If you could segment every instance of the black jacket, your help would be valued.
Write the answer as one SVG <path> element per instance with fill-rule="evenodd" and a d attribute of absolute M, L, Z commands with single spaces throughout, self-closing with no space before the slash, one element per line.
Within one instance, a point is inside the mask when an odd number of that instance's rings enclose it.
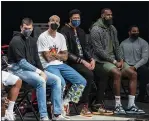
<path fill-rule="evenodd" d="M 66 39 L 67 46 L 69 54 L 68 55 L 68 64 L 69 62 L 72 63 L 77 63 L 77 61 L 81 59 L 82 58 L 80 58 L 78 53 L 79 53 L 77 46 L 76 39 L 74 35 L 75 35 L 73 28 L 71 27 L 67 24 L 63 27 L 62 27 L 60 32 L 63 34 Z M 81 46 L 83 51 L 83 59 L 88 60 L 86 61 L 90 61 L 92 57 L 92 54 L 91 53 L 89 44 L 86 38 L 86 34 L 85 33 L 81 28 L 77 27 L 76 29 L 78 37 L 80 41 Z"/>
<path fill-rule="evenodd" d="M 30 36 L 27 40 L 24 36 L 24 35 L 19 32 L 15 32 L 12 39 L 9 44 L 8 55 L 8 61 L 10 64 L 13 63 L 17 63 L 22 59 L 26 59 L 27 61 L 28 62 L 38 68 L 42 70 L 44 70 L 42 66 L 39 58 L 38 53 L 37 47 L 36 40 L 31 37 Z"/>

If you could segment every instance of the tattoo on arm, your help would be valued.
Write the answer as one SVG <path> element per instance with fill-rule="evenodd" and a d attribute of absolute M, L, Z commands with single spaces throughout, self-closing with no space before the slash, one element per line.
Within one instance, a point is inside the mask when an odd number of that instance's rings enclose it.
<path fill-rule="evenodd" d="M 49 51 L 44 51 L 42 54 L 46 61 L 49 62 L 56 60 L 56 59 L 57 58 L 52 55 L 50 55 Z"/>
<path fill-rule="evenodd" d="M 65 61 L 68 59 L 68 52 L 66 51 L 61 51 L 57 54 L 53 56 L 58 59 L 58 60 Z"/>

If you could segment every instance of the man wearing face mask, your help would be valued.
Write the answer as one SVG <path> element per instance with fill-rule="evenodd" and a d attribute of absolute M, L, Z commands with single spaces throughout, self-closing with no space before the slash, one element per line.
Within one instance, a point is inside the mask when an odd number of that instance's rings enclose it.
<path fill-rule="evenodd" d="M 11 66 L 10 65 L 9 70 L 13 72 L 13 74 L 17 75 L 21 79 L 27 83 L 35 88 L 36 90 L 37 99 L 40 116 L 40 121 L 50 121 L 48 117 L 46 101 L 46 83 L 51 86 L 52 92 L 52 102 L 54 109 L 54 114 L 56 115 L 60 115 L 61 113 L 61 102 L 58 101 L 61 100 L 61 79 L 57 76 L 44 70 L 41 64 L 38 54 L 37 46 L 36 42 L 38 42 L 35 40 L 30 36 L 32 32 L 33 28 L 33 21 L 29 18 L 24 18 L 22 21 L 20 28 L 21 28 L 21 32 L 15 32 L 13 37 L 9 45 L 8 54 L 8 61 Z"/>
<path fill-rule="evenodd" d="M 142 110 L 138 109 L 138 108 L 135 104 L 135 99 L 137 80 L 137 72 L 136 74 L 135 70 L 132 70 L 129 65 L 125 62 L 123 60 L 119 43 L 117 36 L 117 32 L 116 28 L 112 25 L 112 11 L 108 8 L 106 8 L 101 11 L 101 18 L 100 18 L 92 25 L 91 32 L 91 39 L 93 44 L 94 50 L 94 57 L 96 60 L 96 64 L 98 64 L 103 71 L 107 74 L 107 77 L 111 77 L 112 78 L 114 82 L 115 96 L 115 109 L 114 113 L 117 114 L 125 114 L 127 113 L 142 114 L 146 113 Z M 128 106 L 126 112 L 123 108 L 121 103 L 120 92 L 121 81 L 121 77 L 125 77 L 129 79 L 129 82 L 130 94 L 128 97 Z"/>
<path fill-rule="evenodd" d="M 145 99 L 146 90 L 146 86 L 149 82 L 149 70 L 146 65 L 149 57 L 149 47 L 147 42 L 143 39 L 139 37 L 139 29 L 138 27 L 134 25 L 135 26 L 131 26 L 129 30 L 129 38 L 128 38 L 122 42 L 120 46 L 123 54 L 123 59 L 132 67 L 130 68 L 137 72 L 139 83 L 139 94 L 137 98 L 137 101 L 142 102 L 149 102 L 149 100 Z"/>
<path fill-rule="evenodd" d="M 40 59 L 42 64 L 45 69 L 46 70 L 60 77 L 61 79 L 62 85 L 62 89 L 64 92 L 66 84 L 65 79 L 70 82 L 71 82 L 72 85 L 70 89 L 66 95 L 64 101 L 65 111 L 69 108 L 67 108 L 70 101 L 77 103 L 82 95 L 82 93 L 86 85 L 86 80 L 76 71 L 72 68 L 66 64 L 63 63 L 63 61 L 66 61 L 68 57 L 67 47 L 66 45 L 66 41 L 64 37 L 61 33 L 57 32 L 57 30 L 60 25 L 60 18 L 56 15 L 54 15 L 50 17 L 49 20 L 48 25 L 49 23 L 49 29 L 41 34 L 38 39 L 37 43 L 38 45 L 38 50 Z M 57 120 L 57 117 L 53 117 L 56 118 Z M 62 94 L 63 96 L 63 93 Z M 65 116 L 65 113 L 64 114 Z"/>
<path fill-rule="evenodd" d="M 68 53 L 68 58 L 67 63 L 82 75 L 84 76 L 87 81 L 87 86 L 86 86 L 80 101 L 78 106 L 81 111 L 80 110 L 82 116 L 91 117 L 92 115 L 92 114 L 89 110 L 88 104 L 89 102 L 89 94 L 91 90 L 92 82 L 94 79 L 94 75 L 93 70 L 97 72 L 98 74 L 96 75 L 100 75 L 101 74 L 99 70 L 99 69 L 95 68 L 98 66 L 95 66 L 95 61 L 92 56 L 92 51 L 90 47 L 90 40 L 87 40 L 84 30 L 79 27 L 81 23 L 81 19 L 80 12 L 78 9 L 74 9 L 69 12 L 69 16 L 70 22 L 64 25 L 66 26 L 62 27 L 61 32 L 64 36 L 66 38 L 68 50 L 69 54 Z M 101 96 L 98 96 L 103 94 L 101 90 L 97 96 L 100 97 L 101 101 L 102 102 Z M 100 111 L 97 113 L 102 114 L 100 113 L 104 114 L 106 112 L 100 112 Z M 99 81 L 99 77 L 97 77 L 98 79 Z M 102 94 L 100 94 L 101 92 Z M 110 113 L 112 113 L 111 111 Z M 99 105 L 99 102 L 98 103 Z"/>

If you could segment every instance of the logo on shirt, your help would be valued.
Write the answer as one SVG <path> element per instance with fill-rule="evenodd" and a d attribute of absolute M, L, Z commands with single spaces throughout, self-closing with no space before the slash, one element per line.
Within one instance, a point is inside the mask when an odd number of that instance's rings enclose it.
<path fill-rule="evenodd" d="M 57 49 L 56 45 L 51 46 L 53 47 L 49 47 L 49 52 L 52 56 L 52 54 L 56 54 L 58 50 L 58 47 Z"/>

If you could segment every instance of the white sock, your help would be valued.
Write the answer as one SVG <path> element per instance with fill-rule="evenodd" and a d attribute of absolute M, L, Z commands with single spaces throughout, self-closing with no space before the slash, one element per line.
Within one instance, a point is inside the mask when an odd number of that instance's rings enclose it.
<path fill-rule="evenodd" d="M 71 101 L 67 98 L 66 97 L 63 101 L 63 105 L 65 105 L 69 103 Z"/>
<path fill-rule="evenodd" d="M 134 105 L 135 105 L 134 100 L 135 102 L 135 96 L 131 95 L 128 95 L 128 108 L 129 108 Z"/>
<path fill-rule="evenodd" d="M 119 105 L 121 105 L 121 101 L 120 96 L 115 96 L 115 103 L 116 101 L 115 107 Z"/>
<path fill-rule="evenodd" d="M 8 111 L 12 113 L 13 113 L 14 106 L 15 102 L 13 101 L 9 101 L 9 102 L 7 110 Z"/>

